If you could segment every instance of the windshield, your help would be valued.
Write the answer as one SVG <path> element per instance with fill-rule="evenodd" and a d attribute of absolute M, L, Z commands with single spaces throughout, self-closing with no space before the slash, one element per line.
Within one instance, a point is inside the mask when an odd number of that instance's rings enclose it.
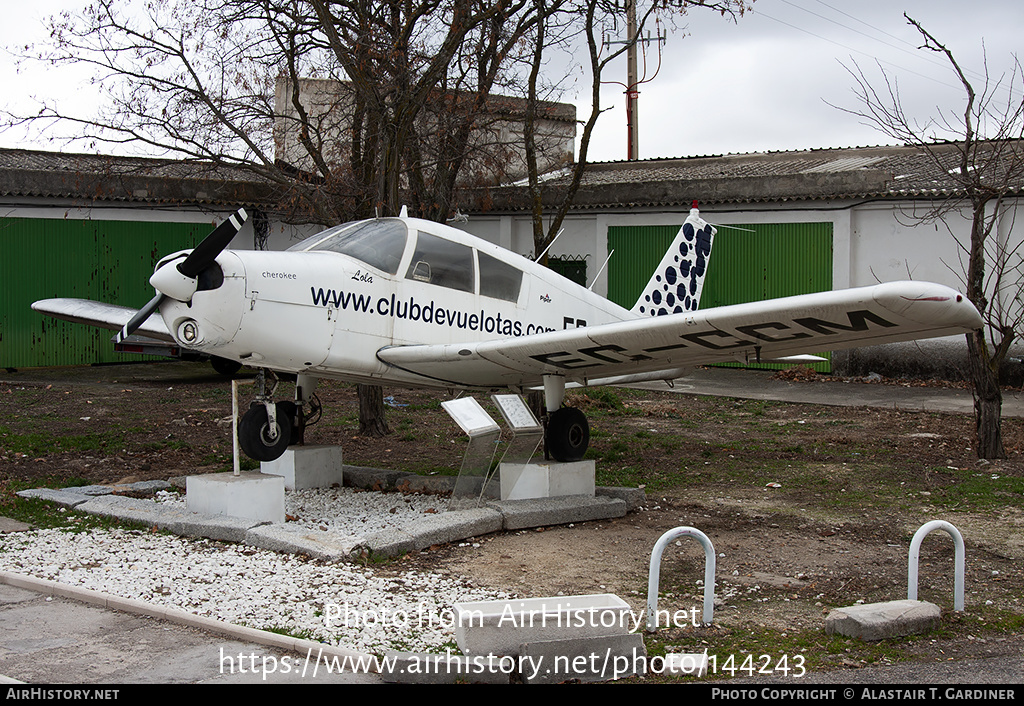
<path fill-rule="evenodd" d="M 393 275 L 396 273 L 406 246 L 408 231 L 406 224 L 401 219 L 375 219 L 361 222 L 339 225 L 306 239 L 289 249 L 291 251 L 328 251 L 341 253 L 359 260 L 370 266 Z"/>

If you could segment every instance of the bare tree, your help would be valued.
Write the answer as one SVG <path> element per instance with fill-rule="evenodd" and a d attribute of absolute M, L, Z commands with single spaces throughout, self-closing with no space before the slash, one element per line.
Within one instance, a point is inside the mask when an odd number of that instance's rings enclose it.
<path fill-rule="evenodd" d="M 640 40 L 646 27 L 658 16 L 676 19 L 683 17 L 692 7 L 714 11 L 736 22 L 749 8 L 746 0 L 675 0 L 671 2 L 631 0 L 622 3 L 605 0 L 582 0 L 573 3 L 556 0 L 534 0 L 546 10 L 538 13 L 527 90 L 529 109 L 525 130 L 525 143 L 529 184 L 529 199 L 533 225 L 534 253 L 542 253 L 557 235 L 582 183 L 587 166 L 590 141 L 598 119 L 608 108 L 602 108 L 600 98 L 601 85 L 605 82 L 605 71 L 612 62 L 627 52 L 632 43 L 619 43 L 613 51 L 603 41 L 604 30 L 609 26 L 626 25 L 627 5 L 633 4 L 636 15 L 636 29 L 632 44 Z M 539 96 L 544 87 L 541 71 L 549 46 L 581 41 L 586 47 L 585 67 L 590 78 L 590 112 L 582 122 L 579 153 L 566 178 L 557 182 L 543 182 L 535 154 L 539 148 L 536 137 L 537 117 L 541 115 Z"/>
<path fill-rule="evenodd" d="M 240 168 L 275 186 L 281 195 L 280 209 L 294 219 L 326 225 L 358 217 L 398 214 L 406 196 L 417 215 L 442 221 L 451 214 L 458 176 L 481 147 L 477 139 L 491 92 L 515 79 L 512 63 L 538 16 L 538 5 L 531 0 L 181 0 L 164 2 L 97 0 L 81 12 L 52 19 L 51 42 L 37 57 L 54 66 L 87 64 L 95 69 L 97 93 L 106 99 L 98 114 L 76 115 L 49 101 L 31 116 L 9 116 L 7 123 L 48 123 L 58 129 L 72 126 L 67 139 L 136 146 L 211 166 Z M 361 428 L 366 434 L 387 432 L 380 387 L 361 386 Z M 303 92 L 318 80 L 335 89 Z"/>
<path fill-rule="evenodd" d="M 949 64 L 965 94 L 962 113 L 950 113 L 940 109 L 936 117 L 923 124 L 906 115 L 896 84 L 884 71 L 885 91 L 879 92 L 859 68 L 852 72 L 857 84 L 856 92 L 862 108 L 851 112 L 862 117 L 890 137 L 919 150 L 932 164 L 937 175 L 952 182 L 954 195 L 933 207 L 925 219 L 943 221 L 953 233 L 950 221 L 966 212 L 971 224 L 969 242 L 957 244 L 963 251 L 961 275 L 967 296 L 985 318 L 985 328 L 968 334 L 969 374 L 974 392 L 978 457 L 989 459 L 1006 457 L 1001 436 L 1001 404 L 1000 372 L 1024 322 L 1024 264 L 1020 243 L 1014 243 L 999 233 L 1000 224 L 1012 224 L 1024 180 L 1024 75 L 1015 56 L 1011 74 L 993 82 L 987 72 L 979 92 L 949 49 L 919 23 L 905 14 L 907 20 L 923 38 L 922 49 L 941 54 Z"/>

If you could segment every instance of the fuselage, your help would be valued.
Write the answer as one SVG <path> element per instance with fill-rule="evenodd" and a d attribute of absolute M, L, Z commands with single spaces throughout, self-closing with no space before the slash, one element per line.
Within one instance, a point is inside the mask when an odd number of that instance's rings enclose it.
<path fill-rule="evenodd" d="M 344 224 L 307 239 L 287 251 L 224 251 L 216 259 L 217 272 L 200 279 L 199 289 L 186 304 L 168 297 L 160 306 L 160 313 L 176 341 L 187 348 L 272 370 L 367 382 L 393 381 L 411 385 L 438 386 L 438 382 L 390 366 L 377 359 L 377 351 L 390 346 L 459 343 L 521 337 L 636 318 L 634 314 L 541 265 L 464 232 L 441 224 L 409 218 L 388 218 Z"/>

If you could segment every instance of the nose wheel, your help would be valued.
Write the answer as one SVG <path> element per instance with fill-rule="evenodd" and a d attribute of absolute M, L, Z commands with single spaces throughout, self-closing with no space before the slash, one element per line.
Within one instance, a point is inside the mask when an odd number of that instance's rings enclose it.
<path fill-rule="evenodd" d="M 239 445 L 245 454 L 256 461 L 273 461 L 283 455 L 291 440 L 291 433 L 294 420 L 295 404 L 288 402 L 279 402 L 274 405 L 273 420 L 265 402 L 255 402 L 239 421 L 238 430 Z"/>
<path fill-rule="evenodd" d="M 295 401 L 283 400 L 276 403 L 272 401 L 279 382 L 277 374 L 270 370 L 258 369 L 256 377 L 256 399 L 238 422 L 238 441 L 242 451 L 252 459 L 260 462 L 276 460 L 282 456 L 289 445 L 303 445 L 306 427 L 319 421 L 322 411 L 322 405 L 314 392 L 318 381 L 315 377 L 299 373 L 295 379 Z"/>

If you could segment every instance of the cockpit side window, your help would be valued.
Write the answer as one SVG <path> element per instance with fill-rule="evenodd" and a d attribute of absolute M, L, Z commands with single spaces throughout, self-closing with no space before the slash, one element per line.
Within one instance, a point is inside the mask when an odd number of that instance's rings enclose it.
<path fill-rule="evenodd" d="M 473 292 L 475 288 L 473 257 L 473 251 L 470 247 L 419 231 L 417 238 L 416 248 L 406 275 L 408 279 L 425 282 L 462 291 Z"/>
<path fill-rule="evenodd" d="M 399 219 L 375 219 L 352 224 L 345 224 L 328 230 L 305 240 L 289 249 L 296 251 L 326 251 L 337 252 L 357 259 L 372 267 L 392 275 L 396 274 L 408 240 L 408 230 L 405 222 Z"/>
<path fill-rule="evenodd" d="M 480 294 L 486 296 L 514 302 L 518 301 L 521 287 L 523 274 L 520 270 L 509 264 L 478 251 L 480 274 Z"/>

